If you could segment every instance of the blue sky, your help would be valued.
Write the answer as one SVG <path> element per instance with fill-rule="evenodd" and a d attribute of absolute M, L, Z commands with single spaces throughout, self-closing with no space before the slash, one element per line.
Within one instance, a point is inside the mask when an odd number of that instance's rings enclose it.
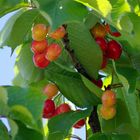
<path fill-rule="evenodd" d="M 11 56 L 11 48 L 9 47 L 3 47 L 5 48 L 0 48 L 0 85 L 11 85 L 11 82 L 14 76 L 14 65 L 16 56 L 15 53 Z M 7 14 L 7 15 L 1 18 L 0 19 L 0 32 L 4 26 L 4 25 L 11 15 L 12 14 Z"/>

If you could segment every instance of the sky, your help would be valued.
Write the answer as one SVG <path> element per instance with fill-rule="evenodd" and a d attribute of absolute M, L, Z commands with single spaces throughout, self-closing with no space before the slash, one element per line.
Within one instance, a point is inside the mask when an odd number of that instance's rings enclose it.
<path fill-rule="evenodd" d="M 11 48 L 9 47 L 3 47 L 5 48 L 0 48 L 0 85 L 10 85 L 13 83 L 11 82 L 14 76 L 14 67 L 13 69 L 14 65 L 16 56 L 15 52 L 11 57 Z M 10 17 L 13 14 L 7 14 L 7 15 L 1 18 L 0 19 L 0 32 L 4 26 L 6 22 Z"/>
<path fill-rule="evenodd" d="M 0 48 L 0 86 L 8 85 L 12 85 L 12 80 L 14 77 L 14 65 L 16 57 L 15 51 L 12 55 L 11 57 L 11 48 L 6 46 L 2 48 Z M 79 130 L 77 129 L 73 129 L 73 133 L 78 136 L 82 138 L 82 140 L 86 139 L 85 138 L 85 135 L 84 130 L 85 132 L 85 127 L 83 127 L 83 128 Z M 9 18 L 12 14 L 7 14 L 7 15 L 1 18 L 0 19 L 0 32 L 4 26 L 4 25 Z M 9 127 L 6 119 L 3 119 L 3 121 L 8 128 L 9 130 Z M 72 139 L 70 140 L 74 140 L 76 139 Z"/>

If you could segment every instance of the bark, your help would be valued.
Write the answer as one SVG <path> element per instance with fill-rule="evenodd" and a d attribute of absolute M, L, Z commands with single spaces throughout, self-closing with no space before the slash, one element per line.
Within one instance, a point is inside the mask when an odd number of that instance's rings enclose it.
<path fill-rule="evenodd" d="M 74 65 L 78 72 L 80 73 L 90 80 L 92 80 L 92 78 L 88 75 L 86 71 L 79 62 L 76 58 L 74 54 L 74 50 L 71 49 L 69 45 L 69 42 L 68 35 L 67 33 L 63 39 L 64 45 L 65 45 L 65 49 L 67 50 L 71 57 Z M 89 118 L 89 121 L 88 122 L 91 128 L 93 133 L 100 132 L 101 130 L 101 129 L 97 113 L 97 106 L 94 106 L 93 108 L 93 112 L 92 110 L 91 114 Z M 66 28 L 66 25 L 63 26 Z"/>

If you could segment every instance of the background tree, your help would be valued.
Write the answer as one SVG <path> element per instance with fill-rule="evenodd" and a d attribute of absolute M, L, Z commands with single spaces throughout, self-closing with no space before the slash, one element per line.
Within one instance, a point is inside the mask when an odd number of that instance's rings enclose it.
<path fill-rule="evenodd" d="M 80 139 L 78 136 L 71 135 L 71 127 L 80 128 L 86 123 L 87 140 L 97 139 L 106 140 L 104 139 L 119 140 L 123 139 L 132 140 L 138 140 L 140 137 L 140 99 L 139 95 L 140 89 L 140 44 L 139 40 L 140 32 L 140 4 L 139 0 L 48 0 L 16 0 L 12 1 L 8 0 L 0 0 L 0 17 L 12 12 L 14 12 L 3 28 L 0 33 L 0 47 L 8 46 L 17 51 L 17 57 L 15 65 L 16 73 L 13 82 L 13 86 L 0 87 L 0 117 L 7 117 L 11 129 L 9 132 L 3 123 L 0 120 L 0 139 L 9 140 L 11 139 L 16 140 L 26 139 L 41 140 L 62 140 L 66 138 L 74 137 Z M 43 129 L 42 117 L 47 118 L 48 122 L 47 126 Z M 75 111 L 67 102 L 68 100 L 74 104 L 76 108 Z"/>

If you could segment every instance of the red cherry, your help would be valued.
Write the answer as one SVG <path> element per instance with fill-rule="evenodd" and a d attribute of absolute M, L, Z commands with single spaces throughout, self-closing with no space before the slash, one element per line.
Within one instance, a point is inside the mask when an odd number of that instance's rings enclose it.
<path fill-rule="evenodd" d="M 107 57 L 115 60 L 119 59 L 121 55 L 122 51 L 121 45 L 114 40 L 110 40 L 112 41 L 108 42 L 108 47 L 106 55 Z"/>
<path fill-rule="evenodd" d="M 108 60 L 108 58 L 104 55 L 103 54 L 103 59 L 101 67 L 101 69 L 105 68 L 107 64 Z"/>
<path fill-rule="evenodd" d="M 57 115 L 71 111 L 71 109 L 69 105 L 65 103 L 61 104 L 58 108 L 57 106 L 55 113 L 56 112 Z"/>
<path fill-rule="evenodd" d="M 42 40 L 44 41 L 33 41 L 31 47 L 32 52 L 33 50 L 33 53 L 43 53 L 47 47 L 48 45 L 47 40 Z"/>
<path fill-rule="evenodd" d="M 46 118 L 50 118 L 54 116 L 55 110 L 55 105 L 53 100 L 49 99 L 48 98 L 45 102 L 43 112 L 43 117 Z"/>
<path fill-rule="evenodd" d="M 36 67 L 43 68 L 47 67 L 49 65 L 50 61 L 46 59 L 44 53 L 40 54 L 34 54 L 33 59 L 33 61 Z"/>
<path fill-rule="evenodd" d="M 84 126 L 85 124 L 85 119 L 83 119 L 79 120 L 78 122 L 75 122 L 77 123 L 73 125 L 73 127 L 78 129 Z"/>
<path fill-rule="evenodd" d="M 106 52 L 108 45 L 107 47 L 107 43 L 105 39 L 100 37 L 98 37 L 95 39 L 97 44 L 98 44 L 103 52 L 104 54 Z"/>
<path fill-rule="evenodd" d="M 57 59 L 60 55 L 62 50 L 60 46 L 57 44 L 51 44 L 47 49 L 45 56 L 46 58 L 47 59 L 51 61 L 53 61 Z"/>
<path fill-rule="evenodd" d="M 111 33 L 110 25 L 108 24 L 106 24 L 105 27 L 107 33 Z"/>
<path fill-rule="evenodd" d="M 102 88 L 103 84 L 102 80 L 101 79 L 97 80 L 93 79 L 92 82 L 100 88 Z"/>
<path fill-rule="evenodd" d="M 113 35 L 111 36 L 120 37 L 121 35 L 121 33 L 119 32 L 113 32 L 109 34 Z"/>

